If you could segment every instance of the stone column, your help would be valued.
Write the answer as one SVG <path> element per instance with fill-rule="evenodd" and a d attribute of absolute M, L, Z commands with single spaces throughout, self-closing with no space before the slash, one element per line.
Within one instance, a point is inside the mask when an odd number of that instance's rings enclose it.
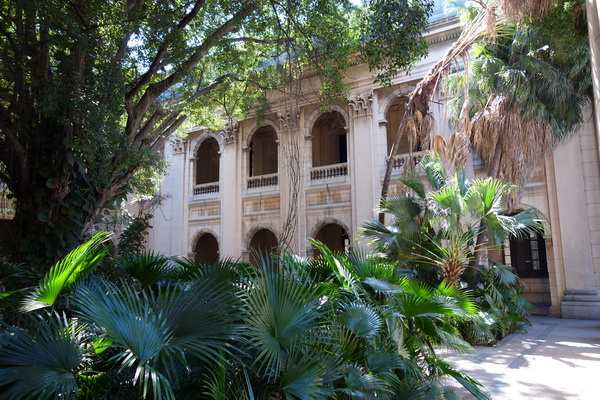
<path fill-rule="evenodd" d="M 561 303 L 561 315 L 566 318 L 600 318 L 600 300 L 598 278 L 600 278 L 595 272 L 596 267 L 592 251 L 593 242 L 598 241 L 599 229 L 597 210 L 599 206 L 597 196 L 600 191 L 599 184 L 597 157 L 585 163 L 586 147 L 591 147 L 592 153 L 597 154 L 592 144 L 595 140 L 595 130 L 593 124 L 585 124 L 577 135 L 568 143 L 558 148 L 553 155 L 554 161 L 558 220 L 551 223 L 559 223 L 565 282 L 566 288 Z"/>
<path fill-rule="evenodd" d="M 220 159 L 220 189 L 221 209 L 220 213 L 221 217 L 219 244 L 220 258 L 222 259 L 230 257 L 235 259 L 241 256 L 239 252 L 241 240 L 241 218 L 242 214 L 241 195 L 241 187 L 243 183 L 242 175 L 240 154 L 238 141 L 239 133 L 239 124 L 236 122 L 231 122 L 220 133 L 223 139 L 222 152 Z"/>
<path fill-rule="evenodd" d="M 299 129 L 300 111 L 295 107 L 278 113 L 279 127 L 279 158 L 278 179 L 280 202 L 280 239 L 287 243 L 278 243 L 282 246 L 289 246 L 289 250 L 298 255 L 302 247 L 299 242 L 299 234 L 302 196 L 303 190 L 303 141 Z"/>
<path fill-rule="evenodd" d="M 375 205 L 374 196 L 376 186 L 374 181 L 373 142 L 373 136 L 376 132 L 377 126 L 374 122 L 373 106 L 375 95 L 372 90 L 366 93 L 352 95 L 349 101 L 350 120 L 349 124 L 350 144 L 348 161 L 351 173 L 352 195 L 352 209 L 353 215 L 351 228 L 355 231 L 363 222 L 373 218 Z M 367 246 L 366 241 L 358 245 L 363 248 Z M 355 232 L 347 232 L 353 236 Z"/>

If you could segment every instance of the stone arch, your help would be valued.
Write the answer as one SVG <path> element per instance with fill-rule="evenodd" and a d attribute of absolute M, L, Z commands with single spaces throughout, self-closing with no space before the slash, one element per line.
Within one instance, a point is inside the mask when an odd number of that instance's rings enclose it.
<path fill-rule="evenodd" d="M 256 266 L 259 266 L 259 259 L 256 258 L 254 252 L 256 251 L 262 255 L 266 255 L 279 247 L 278 237 L 272 228 L 264 225 L 259 225 L 249 231 L 246 237 L 247 258 L 250 263 Z"/>
<path fill-rule="evenodd" d="M 219 146 L 219 151 L 221 154 L 224 145 L 222 136 L 218 135 L 216 131 L 205 130 L 205 131 L 193 138 L 190 142 L 188 158 L 193 160 L 196 156 L 197 152 L 203 141 L 204 141 L 210 138 L 215 139 Z M 194 131 L 189 133 L 190 136 L 194 135 Z"/>
<path fill-rule="evenodd" d="M 310 237 L 314 238 L 325 244 L 333 251 L 347 251 L 351 249 L 351 232 L 347 225 L 339 220 L 334 218 L 326 218 L 320 221 L 314 226 Z M 313 256 L 316 257 L 320 254 L 316 249 L 313 252 Z"/>
<path fill-rule="evenodd" d="M 312 167 L 318 167 L 343 163 L 346 163 L 348 159 L 348 150 L 347 121 L 340 112 L 334 110 L 329 112 L 321 114 L 311 126 L 311 134 L 312 140 L 311 153 Z"/>
<path fill-rule="evenodd" d="M 307 118 L 305 124 L 303 128 L 305 138 L 312 139 L 312 129 L 317 120 L 324 114 L 321 109 L 317 108 L 317 109 L 313 110 Z M 330 107 L 331 111 L 335 111 L 342 115 L 346 125 L 346 129 L 348 132 L 348 125 L 349 117 L 347 109 L 344 108 L 338 105 L 334 105 Z"/>
<path fill-rule="evenodd" d="M 279 126 L 276 122 L 270 119 L 263 119 L 260 125 L 258 125 L 255 123 L 251 124 L 245 131 L 243 138 L 243 148 L 248 150 L 251 143 L 252 138 L 257 131 L 262 128 L 266 126 L 270 126 L 274 130 L 276 138 L 277 143 L 279 143 L 279 130 L 280 132 Z"/>
<path fill-rule="evenodd" d="M 193 254 L 195 261 L 210 264 L 216 263 L 220 258 L 220 245 L 218 237 L 214 231 L 209 229 L 202 229 L 196 232 L 192 240 L 191 254 Z"/>
<path fill-rule="evenodd" d="M 248 136 L 246 137 L 244 150 L 247 152 L 247 164 L 246 166 L 247 176 L 257 176 L 277 173 L 279 168 L 279 145 L 277 125 L 270 121 L 265 121 L 260 127 L 253 126 Z"/>
<path fill-rule="evenodd" d="M 386 115 L 390 106 L 390 104 L 402 96 L 407 96 L 414 90 L 415 86 L 413 85 L 402 84 L 397 88 L 392 91 L 382 98 L 378 108 L 378 114 L 377 116 L 379 121 L 386 121 Z"/>

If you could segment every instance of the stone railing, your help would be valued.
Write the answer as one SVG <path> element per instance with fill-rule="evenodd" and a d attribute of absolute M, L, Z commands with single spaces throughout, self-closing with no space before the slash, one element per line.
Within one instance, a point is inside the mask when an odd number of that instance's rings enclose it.
<path fill-rule="evenodd" d="M 248 177 L 247 180 L 247 188 L 249 189 L 267 187 L 272 186 L 276 186 L 278 183 L 278 173 L 271 173 L 273 174 L 268 174 L 256 176 Z"/>
<path fill-rule="evenodd" d="M 319 180 L 332 178 L 344 176 L 348 175 L 348 168 L 347 163 L 338 163 L 340 164 L 335 164 L 317 167 L 311 168 L 310 173 L 310 180 Z"/>
<path fill-rule="evenodd" d="M 419 152 L 413 152 L 412 154 L 408 153 L 398 154 L 393 157 L 392 162 L 393 169 L 398 169 L 405 165 L 408 160 L 412 157 L 412 160 L 415 166 L 421 162 L 421 158 L 427 153 L 424 150 Z"/>
<path fill-rule="evenodd" d="M 204 184 L 198 184 L 194 185 L 193 190 L 193 194 L 194 196 L 215 193 L 219 193 L 220 188 L 219 187 L 219 183 L 206 183 Z"/>

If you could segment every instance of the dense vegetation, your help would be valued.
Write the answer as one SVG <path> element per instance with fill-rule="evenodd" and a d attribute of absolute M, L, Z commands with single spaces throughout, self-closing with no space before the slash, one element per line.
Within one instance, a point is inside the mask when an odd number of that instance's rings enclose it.
<path fill-rule="evenodd" d="M 163 399 L 205 398 L 210 399 L 338 399 L 357 398 L 376 399 L 427 398 L 452 395 L 443 378 L 454 378 L 479 398 L 487 398 L 478 384 L 443 361 L 436 349 L 446 347 L 462 351 L 469 349 L 456 326 L 456 322 L 470 319 L 477 310 L 471 294 L 445 282 L 433 287 L 415 279 L 409 271 L 399 271 L 395 262 L 364 254 L 332 254 L 324 245 L 314 243 L 324 256 L 316 261 L 307 261 L 288 254 L 263 258 L 262 266 L 257 269 L 247 264 L 224 261 L 212 266 L 151 254 L 118 258 L 114 264 L 101 259 L 107 254 L 107 234 L 99 234 L 55 265 L 36 287 L 5 294 L 2 304 L 4 313 L 0 338 L 0 390 L 4 399 L 97 398 L 126 399 L 146 398 Z M 14 274 L 20 269 L 13 265 Z"/>

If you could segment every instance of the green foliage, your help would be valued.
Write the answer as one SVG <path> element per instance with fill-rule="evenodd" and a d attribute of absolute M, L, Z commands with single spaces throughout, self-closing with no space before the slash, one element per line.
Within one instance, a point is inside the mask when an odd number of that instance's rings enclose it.
<path fill-rule="evenodd" d="M 22 327 L 13 327 L 0 322 L 2 329 L 0 336 L 0 385 L 3 399 L 48 399 L 59 398 L 72 399 L 76 398 L 78 389 L 76 373 L 81 367 L 85 353 L 82 327 L 67 318 L 65 314 L 30 314 L 26 315 Z"/>
<path fill-rule="evenodd" d="M 370 0 L 362 18 L 362 31 L 364 46 L 362 50 L 365 58 L 368 62 L 371 69 L 377 71 L 377 80 L 385 84 L 390 84 L 391 79 L 401 72 L 408 71 L 416 62 L 428 53 L 428 43 L 422 36 L 428 25 L 428 18 L 431 14 L 433 9 L 433 1 L 425 0 L 414 1 L 402 0 Z"/>
<path fill-rule="evenodd" d="M 554 133 L 553 146 L 569 138 L 583 120 L 583 109 L 592 96 L 592 79 L 584 1 L 559 1 L 553 5 L 547 17 L 542 20 L 529 19 L 518 25 L 499 26 L 497 39 L 485 40 L 474 46 L 468 74 L 458 72 L 449 81 L 457 96 L 449 103 L 453 119 L 458 122 L 464 102 L 468 102 L 471 116 L 489 106 L 493 99 L 500 96 L 506 97 L 521 110 L 523 117 L 547 121 Z"/>
<path fill-rule="evenodd" d="M 148 229 L 152 228 L 149 222 L 154 216 L 151 214 L 147 214 L 140 217 L 133 218 L 133 219 L 121 234 L 119 238 L 117 249 L 118 254 L 122 255 L 133 254 L 141 254 L 145 248 L 145 241 L 148 234 Z"/>
<path fill-rule="evenodd" d="M 475 239 L 482 234 L 487 234 L 496 244 L 501 244 L 510 238 L 543 229 L 543 221 L 536 210 L 527 210 L 512 216 L 502 215 L 503 199 L 512 189 L 512 185 L 494 178 L 481 178 L 469 181 L 461 170 L 450 176 L 443 166 L 441 159 L 435 153 L 424 157 L 421 163 L 425 180 L 425 185 L 416 173 L 410 173 L 400 179 L 407 185 L 407 191 L 403 194 L 387 198 L 380 207 L 382 211 L 392 216 L 391 225 L 387 226 L 375 220 L 366 222 L 361 229 L 362 234 L 370 238 L 377 249 L 415 269 L 421 280 L 434 284 L 442 278 L 456 284 L 464 271 L 476 261 L 476 253 L 482 250 Z M 425 186 L 430 188 L 427 192 Z"/>
<path fill-rule="evenodd" d="M 107 232 L 99 232 L 88 241 L 73 250 L 65 257 L 54 265 L 46 275 L 42 279 L 32 293 L 26 297 L 23 303 L 22 309 L 27 312 L 54 305 L 60 294 L 65 292 L 78 280 L 82 279 L 94 269 L 108 252 L 108 247 L 104 245 L 110 238 L 111 234 Z"/>
<path fill-rule="evenodd" d="M 130 285 L 131 277 L 113 282 L 105 277 L 94 275 L 76 282 L 68 302 L 54 302 L 65 307 L 66 313 L 38 314 L 30 311 L 21 316 L 14 327 L 4 323 L 0 339 L 0 391 L 9 399 L 46 398 L 121 398 L 186 399 L 190 398 L 237 399 L 271 398 L 330 399 L 363 398 L 370 399 L 429 398 L 443 392 L 440 379 L 453 376 L 478 398 L 487 399 L 480 385 L 443 362 L 434 349 L 446 346 L 462 350 L 467 348 L 454 325 L 471 317 L 476 312 L 471 295 L 443 283 L 435 288 L 414 280 L 387 259 L 367 254 L 335 254 L 318 242 L 313 242 L 324 257 L 310 262 L 289 254 L 265 255 L 260 270 L 246 264 L 224 261 L 212 266 L 150 254 L 133 256 L 116 262 L 123 267 L 123 275 L 133 274 L 141 284 Z M 89 253 L 80 259 L 93 259 L 98 252 L 92 245 L 96 239 L 72 253 Z M 163 275 L 163 266 L 168 260 L 171 265 Z"/>
<path fill-rule="evenodd" d="M 420 35 L 426 23 L 429 5 L 391 0 L 370 1 L 364 9 L 343 0 L 295 0 L 285 3 L 270 1 L 207 1 L 153 0 L 134 2 L 76 0 L 69 4 L 35 0 L 10 0 L 0 8 L 0 56 L 4 62 L 0 72 L 0 115 L 0 177 L 16 200 L 15 241 L 7 246 L 15 260 L 25 260 L 40 268 L 56 261 L 78 244 L 104 211 L 133 191 L 151 196 L 166 167 L 159 151 L 168 136 L 177 131 L 188 117 L 193 125 L 218 126 L 233 118 L 246 118 L 253 107 L 264 113 L 266 92 L 292 84 L 306 66 L 317 71 L 322 81 L 321 99 L 329 105 L 347 93 L 343 75 L 353 62 L 350 57 L 362 53 L 375 69 L 392 68 L 386 79 L 399 70 L 410 67 L 426 50 Z M 137 250 L 140 241 L 132 240 L 131 245 Z M 407 12 L 396 12 L 404 6 Z"/>

